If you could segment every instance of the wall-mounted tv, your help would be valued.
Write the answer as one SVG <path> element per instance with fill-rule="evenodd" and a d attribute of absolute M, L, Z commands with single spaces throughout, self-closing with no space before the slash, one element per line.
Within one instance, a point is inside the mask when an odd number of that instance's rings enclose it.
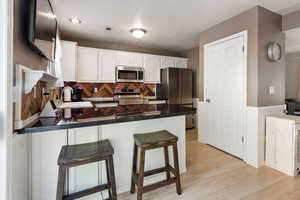
<path fill-rule="evenodd" d="M 54 15 L 53 10 L 51 4 L 48 0 L 29 0 L 28 13 L 28 25 L 27 30 L 29 46 L 37 53 L 51 61 L 54 61 L 55 57 L 55 47 L 56 43 L 57 25 L 56 16 Z"/>

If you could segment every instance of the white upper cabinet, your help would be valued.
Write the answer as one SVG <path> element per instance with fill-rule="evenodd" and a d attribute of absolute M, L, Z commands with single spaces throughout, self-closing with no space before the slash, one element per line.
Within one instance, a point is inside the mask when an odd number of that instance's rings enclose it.
<path fill-rule="evenodd" d="M 160 83 L 160 69 L 163 68 L 173 67 L 180 68 L 187 68 L 187 59 L 183 58 L 167 56 L 163 56 L 121 51 L 101 49 L 85 47 L 78 47 L 76 42 L 62 41 L 62 68 L 64 81 L 93 82 L 114 83 L 116 79 L 115 67 L 119 65 L 137 67 L 143 67 L 145 70 L 145 83 Z"/>
<path fill-rule="evenodd" d="M 104 50 L 100 49 L 98 55 L 98 70 L 99 74 L 98 78 L 100 82 L 115 82 L 115 70 L 117 54 L 116 51 L 108 50 Z"/>
<path fill-rule="evenodd" d="M 78 81 L 98 81 L 98 51 L 100 50 L 93 48 L 79 47 L 78 50 Z"/>
<path fill-rule="evenodd" d="M 160 83 L 160 70 L 161 60 L 161 56 L 153 55 L 144 55 L 144 62 L 145 78 L 145 82 L 148 83 Z"/>
<path fill-rule="evenodd" d="M 66 81 L 76 81 L 76 71 L 77 53 L 77 43 L 75 42 L 65 41 L 61 41 L 62 57 L 61 63 L 62 65 L 63 80 Z"/>
<path fill-rule="evenodd" d="M 161 62 L 161 68 L 167 68 L 171 67 L 169 68 L 175 67 L 175 57 L 163 56 L 162 55 Z"/>
<path fill-rule="evenodd" d="M 178 68 L 187 68 L 187 65 L 188 59 L 184 58 L 175 58 L 175 67 Z"/>
<path fill-rule="evenodd" d="M 143 65 L 143 54 L 139 53 L 135 53 L 129 52 L 118 51 L 117 56 L 117 65 L 130 66 L 142 67 Z"/>

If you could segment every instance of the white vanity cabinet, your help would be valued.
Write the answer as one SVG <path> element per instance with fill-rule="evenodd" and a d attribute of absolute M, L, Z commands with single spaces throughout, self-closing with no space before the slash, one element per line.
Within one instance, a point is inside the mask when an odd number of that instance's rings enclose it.
<path fill-rule="evenodd" d="M 283 114 L 274 114 L 266 117 L 266 159 L 265 164 L 270 167 L 282 172 L 291 176 L 296 176 L 299 170 L 300 164 L 300 140 L 299 136 L 300 130 L 300 117 L 296 116 L 292 116 Z"/>
<path fill-rule="evenodd" d="M 145 79 L 145 83 L 160 83 L 160 72 L 161 56 L 153 55 L 144 55 L 144 70 L 145 74 L 144 79 Z"/>
<path fill-rule="evenodd" d="M 75 42 L 65 41 L 61 41 L 62 58 L 61 61 L 62 70 L 63 78 L 64 81 L 76 81 L 76 75 L 77 57 L 77 43 Z"/>
<path fill-rule="evenodd" d="M 88 82 L 97 82 L 98 80 L 98 49 L 92 48 L 82 47 L 78 47 L 78 66 L 77 68 L 78 72 L 77 77 L 77 81 Z"/>
<path fill-rule="evenodd" d="M 77 192 L 85 189 L 93 187 L 99 185 L 100 181 L 100 162 L 92 163 L 72 168 L 69 169 L 68 190 L 71 193 Z M 68 129 L 68 145 L 82 144 L 84 143 L 95 142 L 100 140 L 100 134 L 98 126 L 90 126 L 92 127 L 87 127 L 71 129 Z M 102 194 L 97 193 L 84 198 L 86 200 L 98 200 Z"/>
<path fill-rule="evenodd" d="M 107 82 L 111 83 L 115 82 L 116 78 L 115 77 L 116 72 L 115 71 L 117 56 L 117 55 L 116 51 L 100 49 L 98 53 L 98 73 L 99 71 L 98 78 L 99 82 Z"/>
<path fill-rule="evenodd" d="M 51 131 L 38 133 L 34 133 L 30 136 L 31 138 L 31 189 L 32 193 L 31 200 L 51 200 L 56 199 L 56 194 L 58 175 L 58 169 L 57 160 L 60 152 L 63 145 L 67 145 L 67 130 L 60 130 L 56 131 Z"/>

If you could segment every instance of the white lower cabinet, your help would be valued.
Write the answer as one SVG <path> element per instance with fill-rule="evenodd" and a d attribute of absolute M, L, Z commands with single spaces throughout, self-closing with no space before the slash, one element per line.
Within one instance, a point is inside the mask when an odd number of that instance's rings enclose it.
<path fill-rule="evenodd" d="M 282 172 L 291 176 L 296 176 L 298 173 L 300 165 L 299 166 L 300 159 L 299 144 L 299 129 L 300 117 L 286 115 L 284 114 L 273 115 L 266 118 L 266 159 L 265 164 L 270 167 Z"/>
<path fill-rule="evenodd" d="M 100 162 L 93 163 L 84 165 L 72 168 L 71 167 L 69 171 L 68 188 L 68 192 L 71 193 L 80 191 L 89 188 L 99 185 L 100 181 Z M 95 142 L 100 140 L 100 135 L 98 126 L 94 126 L 90 127 L 85 127 L 81 128 L 69 129 L 68 136 L 68 145 L 80 144 L 84 143 Z M 101 199 L 101 193 L 95 193 L 95 194 L 79 199 L 90 200 L 97 200 Z"/>
<path fill-rule="evenodd" d="M 52 200 L 56 199 L 56 191 L 57 185 L 58 169 L 57 160 L 62 146 L 67 144 L 67 130 L 61 130 L 57 131 L 52 131 L 32 134 L 31 139 L 31 146 L 32 144 L 31 153 L 31 199 L 34 200 Z"/>

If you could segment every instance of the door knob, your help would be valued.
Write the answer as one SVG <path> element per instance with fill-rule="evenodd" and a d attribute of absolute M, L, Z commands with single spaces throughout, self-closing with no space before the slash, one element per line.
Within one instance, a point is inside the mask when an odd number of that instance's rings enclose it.
<path fill-rule="evenodd" d="M 209 103 L 212 101 L 210 99 L 206 99 L 206 102 Z"/>

